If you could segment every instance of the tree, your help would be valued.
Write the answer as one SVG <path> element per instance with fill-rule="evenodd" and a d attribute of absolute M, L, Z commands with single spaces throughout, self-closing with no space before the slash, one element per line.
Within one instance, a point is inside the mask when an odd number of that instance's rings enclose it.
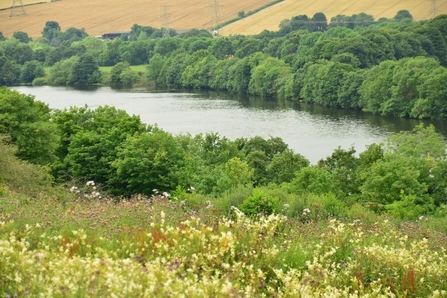
<path fill-rule="evenodd" d="M 218 59 L 223 59 L 230 56 L 234 55 L 234 51 L 232 42 L 231 41 L 228 37 L 222 37 L 220 38 L 214 39 L 209 49 L 212 55 L 213 55 Z"/>
<path fill-rule="evenodd" d="M 408 20 L 413 21 L 413 17 L 409 11 L 407 10 L 399 10 L 395 16 L 392 18 L 397 21 Z"/>
<path fill-rule="evenodd" d="M 59 139 L 56 129 L 56 125 L 50 121 L 50 111 L 49 106 L 39 101 L 35 101 L 33 96 L 21 94 L 17 91 L 11 90 L 3 86 L 0 90 L 0 133 L 6 134 L 10 137 L 10 141 L 18 147 L 17 157 L 21 158 L 37 164 L 46 165 L 52 163 L 55 159 L 55 153 Z"/>
<path fill-rule="evenodd" d="M 73 85 L 73 73 L 74 67 L 77 63 L 79 59 L 76 55 L 72 57 L 61 61 L 56 63 L 50 70 L 50 76 L 48 80 L 48 84 L 55 86 L 62 86 Z"/>
<path fill-rule="evenodd" d="M 17 63 L 23 65 L 26 61 L 31 61 L 33 56 L 33 52 L 29 44 L 23 43 L 18 43 L 14 48 L 12 53 L 11 54 L 11 59 L 15 61 Z"/>
<path fill-rule="evenodd" d="M 33 40 L 32 39 L 32 38 L 28 36 L 29 35 L 25 32 L 19 31 L 15 31 L 17 32 L 14 32 L 12 37 L 20 41 L 20 42 L 27 43 Z"/>
<path fill-rule="evenodd" d="M 160 74 L 162 70 L 166 59 L 164 57 L 157 53 L 149 60 L 149 63 L 147 67 L 147 72 L 146 72 L 148 81 L 152 81 L 157 82 Z"/>
<path fill-rule="evenodd" d="M 44 28 L 43 29 L 42 34 L 43 38 L 47 39 L 50 44 L 51 44 L 53 39 L 58 36 L 61 32 L 61 28 L 58 22 L 54 21 L 47 21 Z"/>
<path fill-rule="evenodd" d="M 314 15 L 311 20 L 312 23 L 311 32 L 319 31 L 323 32 L 327 30 L 328 25 L 327 23 L 327 19 L 324 13 L 320 12 L 319 12 L 315 14 Z"/>
<path fill-rule="evenodd" d="M 178 88 L 182 86 L 182 74 L 184 70 L 187 66 L 186 62 L 188 59 L 188 55 L 185 51 L 178 50 L 170 56 L 164 65 L 159 77 L 157 84 L 166 86 L 170 88 Z"/>
<path fill-rule="evenodd" d="M 86 55 L 81 56 L 78 61 L 74 64 L 73 69 L 73 86 L 85 86 L 97 84 L 101 82 L 101 73 L 99 70 L 98 64 L 93 56 L 89 54 L 84 54 Z"/>
<path fill-rule="evenodd" d="M 123 145 L 117 154 L 117 159 L 111 163 L 116 170 L 117 178 L 122 187 L 122 195 L 129 196 L 137 193 L 147 195 L 153 194 L 153 189 L 158 189 L 162 191 L 173 191 L 178 184 L 179 179 L 178 175 L 179 171 L 183 166 L 184 156 L 184 151 L 176 142 L 172 135 L 159 129 L 154 129 L 149 132 L 135 135 L 126 139 Z"/>
<path fill-rule="evenodd" d="M 249 92 L 253 94 L 259 95 L 264 97 L 267 96 L 275 96 L 280 88 L 281 88 L 280 83 L 283 82 L 282 78 L 289 75 L 291 71 L 289 66 L 282 61 L 278 59 L 274 58 L 268 58 L 252 70 L 252 76 L 249 85 Z"/>
<path fill-rule="evenodd" d="M 446 169 L 446 146 L 445 141 L 435 130 L 433 126 L 424 127 L 418 124 L 412 132 L 402 132 L 390 135 L 387 140 L 384 153 L 377 155 L 371 161 L 366 163 L 371 166 L 363 166 L 359 174 L 363 182 L 359 189 L 367 200 L 377 203 L 382 204 L 395 215 L 404 218 L 411 218 L 433 212 L 435 207 L 440 205 L 445 201 L 447 181 L 445 177 Z M 361 156 L 362 164 L 364 158 Z M 398 210 L 405 207 L 406 209 Z"/>
<path fill-rule="evenodd" d="M 162 38 L 157 40 L 154 50 L 154 52 L 159 54 L 163 56 L 169 56 L 178 49 L 180 48 L 180 40 L 172 38 Z"/>
<path fill-rule="evenodd" d="M 247 37 L 244 41 L 241 42 L 235 51 L 234 55 L 239 58 L 243 58 L 260 51 L 263 49 L 264 45 L 263 41 L 259 39 L 256 39 L 251 37 Z"/>
<path fill-rule="evenodd" d="M 385 100 L 391 98 L 392 91 L 394 70 L 397 66 L 397 62 L 393 61 L 385 61 L 372 68 L 365 73 L 365 78 L 359 90 L 360 96 L 360 103 L 361 107 L 365 108 L 370 111 L 374 113 L 381 113 L 383 110 L 383 104 Z"/>
<path fill-rule="evenodd" d="M 119 148 L 128 137 L 140 132 L 144 132 L 146 129 L 138 116 L 129 116 L 125 111 L 117 109 L 113 107 L 105 106 L 92 110 L 85 108 L 72 108 L 68 110 L 60 111 L 55 114 L 54 121 L 58 126 L 61 141 L 58 151 L 59 163 L 53 168 L 53 172 L 59 176 L 70 175 L 78 179 L 87 180 L 93 180 L 96 182 L 106 184 L 119 194 L 119 188 L 120 182 L 116 177 L 116 173 L 111 164 L 116 159 Z"/>
<path fill-rule="evenodd" d="M 278 185 L 286 182 L 290 182 L 295 176 L 295 173 L 299 171 L 305 167 L 309 166 L 310 162 L 305 157 L 300 154 L 295 154 L 291 149 L 287 149 L 282 152 L 274 156 L 269 164 L 266 168 L 266 172 L 269 182 L 278 184 Z"/>
<path fill-rule="evenodd" d="M 327 170 L 314 166 L 309 167 L 303 167 L 300 171 L 296 172 L 296 176 L 290 183 L 289 187 L 290 191 L 300 194 L 308 193 L 319 194 L 324 194 L 333 193 L 337 191 L 334 186 L 333 178 Z"/>
<path fill-rule="evenodd" d="M 19 77 L 21 72 L 20 67 L 20 66 L 15 63 L 7 58 L 8 57 L 2 56 L 0 54 L 0 86 L 10 86 L 15 84 L 19 82 Z"/>
<path fill-rule="evenodd" d="M 27 62 L 26 62 L 21 73 L 20 77 L 20 81 L 23 83 L 28 83 L 26 84 L 32 83 L 32 81 L 36 78 L 45 76 L 45 74 L 44 70 L 42 66 L 39 62 L 35 61 L 29 61 Z"/>
<path fill-rule="evenodd" d="M 120 88 L 121 87 L 130 87 L 133 85 L 126 85 L 133 82 L 127 82 L 127 84 L 124 84 L 124 83 L 121 76 L 125 70 L 130 69 L 130 67 L 129 63 L 125 62 L 119 62 L 114 66 L 110 72 L 110 85 L 112 85 L 112 87 Z"/>
<path fill-rule="evenodd" d="M 182 80 L 183 86 L 187 87 L 191 87 L 196 89 L 205 88 L 209 88 L 212 77 L 214 66 L 216 63 L 216 58 L 207 51 L 201 50 L 192 55 L 188 61 L 188 65 L 185 69 L 182 74 Z M 195 63 L 190 60 L 196 53 L 201 53 L 201 51 L 205 51 L 204 54 L 205 56 Z"/>

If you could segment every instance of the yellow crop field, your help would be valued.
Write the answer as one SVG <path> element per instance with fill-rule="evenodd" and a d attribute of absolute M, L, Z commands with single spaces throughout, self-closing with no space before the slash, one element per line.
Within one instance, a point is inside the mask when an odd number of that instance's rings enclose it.
<path fill-rule="evenodd" d="M 0 0 L 0 9 L 11 8 L 15 2 L 16 6 L 20 4 L 20 0 L 16 1 L 12 0 Z M 23 0 L 21 1 L 24 6 L 34 4 L 44 3 L 47 2 L 51 2 L 51 0 Z"/>
<path fill-rule="evenodd" d="M 196 29 L 210 29 L 213 21 L 217 19 L 219 23 L 235 18 L 240 11 L 248 12 L 271 2 L 273 0 L 190 0 L 132 0 L 126 1 L 96 0 L 21 0 L 25 6 L 25 15 L 21 14 L 20 7 L 16 8 L 16 16 L 11 17 L 11 7 L 15 0 L 0 0 L 0 26 L 0 31 L 9 38 L 16 31 L 24 31 L 34 38 L 40 37 L 46 21 L 57 21 L 65 31 L 68 27 L 84 28 L 88 34 L 94 36 L 117 31 L 130 30 L 133 24 L 137 24 L 159 28 L 166 24 L 171 28 L 178 30 Z M 381 17 L 393 17 L 400 9 L 407 9 L 418 20 L 432 17 L 432 0 L 378 0 L 374 1 L 354 0 L 287 0 L 263 10 L 254 15 L 229 25 L 221 30 L 222 35 L 241 34 L 257 34 L 265 29 L 277 31 L 280 21 L 302 14 L 306 14 L 311 17 L 318 12 L 324 12 L 328 19 L 338 14 L 350 15 L 362 12 L 370 13 L 377 19 Z M 436 0 L 437 14 L 447 14 L 447 0 Z"/>
<path fill-rule="evenodd" d="M 289 19 L 294 16 L 306 14 L 309 18 L 318 12 L 323 12 L 329 20 L 334 16 L 340 14 L 348 15 L 348 16 L 362 12 L 373 15 L 376 20 L 382 17 L 390 18 L 394 17 L 399 10 L 407 9 L 412 15 L 416 21 L 433 17 L 433 10 L 438 14 L 447 14 L 447 0 L 439 1 L 435 1 L 436 5 L 434 8 L 432 0 L 377 0 L 373 1 L 357 0 L 315 0 L 311 1 L 307 0 L 285 0 L 256 14 L 234 23 L 230 24 L 221 30 L 221 34 L 225 35 L 240 34 L 257 34 L 261 32 L 265 29 L 275 31 L 279 29 L 280 22 L 285 19 Z"/>
<path fill-rule="evenodd" d="M 64 30 L 70 27 L 84 28 L 88 34 L 94 36 L 117 31 L 129 30 L 135 24 L 159 28 L 166 24 L 171 28 L 182 30 L 195 28 L 200 29 L 210 29 L 212 25 L 212 20 L 217 19 L 219 23 L 237 17 L 239 11 L 247 12 L 260 7 L 273 0 L 221 0 L 217 1 L 209 0 L 136 0 L 122 1 L 100 0 L 61 0 L 37 5 L 25 6 L 26 15 L 18 15 L 10 18 L 11 9 L 0 10 L 0 30 L 6 36 L 10 37 L 16 31 L 24 31 L 34 38 L 40 37 L 46 21 L 57 21 Z M 11 7 L 13 0 L 0 0 L 0 8 Z M 44 2 L 37 0 L 23 0 L 24 5 L 28 2 Z"/>

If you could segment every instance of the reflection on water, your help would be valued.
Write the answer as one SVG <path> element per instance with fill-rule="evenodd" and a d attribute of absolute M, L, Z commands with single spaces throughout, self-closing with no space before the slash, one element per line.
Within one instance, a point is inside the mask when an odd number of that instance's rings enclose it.
<path fill-rule="evenodd" d="M 86 90 L 76 90 L 64 87 L 44 87 L 15 87 L 23 93 L 35 95 L 36 99 L 47 103 L 51 108 L 60 109 L 76 106 L 88 106 L 92 108 L 108 105 L 125 110 L 130 114 L 139 115 L 144 123 L 157 125 L 161 128 L 174 134 L 193 134 L 215 132 L 232 139 L 243 137 L 249 138 L 258 135 L 265 138 L 276 136 L 280 137 L 295 151 L 304 155 L 313 163 L 329 155 L 339 146 L 345 149 L 354 146 L 360 153 L 368 144 L 381 142 L 390 132 L 409 131 L 422 121 L 390 117 L 386 118 L 355 110 L 346 110 L 320 107 L 307 104 L 281 100 L 264 99 L 257 97 L 236 96 L 225 93 L 208 92 L 202 93 L 180 92 L 148 92 L 144 90 L 115 90 L 105 87 Z M 433 123 L 442 134 L 447 135 L 446 121 L 427 121 L 423 123 Z"/>

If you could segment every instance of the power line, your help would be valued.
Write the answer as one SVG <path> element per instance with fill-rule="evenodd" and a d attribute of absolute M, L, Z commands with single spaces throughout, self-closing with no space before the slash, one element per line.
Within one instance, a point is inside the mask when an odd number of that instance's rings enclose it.
<path fill-rule="evenodd" d="M 162 37 L 165 38 L 170 37 L 169 28 L 169 19 L 168 8 L 171 7 L 166 4 L 165 3 L 162 7 Z"/>
<path fill-rule="evenodd" d="M 436 0 L 434 0 L 430 1 L 432 2 L 431 13 L 432 18 L 436 17 L 438 11 L 437 2 Z"/>
<path fill-rule="evenodd" d="M 222 5 L 220 5 L 218 0 L 212 0 L 211 9 L 212 9 L 211 20 L 211 30 L 212 32 L 216 32 L 217 30 L 217 28 L 220 23 L 220 14 L 219 10 Z"/>
<path fill-rule="evenodd" d="M 13 0 L 13 1 L 10 17 L 12 17 L 20 14 L 16 14 L 15 9 L 16 11 L 16 5 L 17 7 L 16 3 L 19 2 L 20 2 L 19 6 L 21 7 L 22 13 L 23 15 L 27 15 L 26 14 L 23 3 L 22 4 L 22 0 Z"/>

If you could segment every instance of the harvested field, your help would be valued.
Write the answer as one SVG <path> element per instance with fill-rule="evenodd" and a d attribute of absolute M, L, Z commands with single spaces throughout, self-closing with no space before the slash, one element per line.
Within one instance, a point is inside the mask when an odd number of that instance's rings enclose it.
<path fill-rule="evenodd" d="M 48 0 L 22 0 L 25 5 L 26 15 L 19 15 L 10 17 L 13 0 L 0 0 L 0 19 L 0 31 L 9 38 L 16 31 L 24 31 L 34 38 L 39 38 L 47 20 L 57 21 L 65 31 L 68 27 L 84 28 L 88 34 L 94 36 L 117 31 L 130 30 L 133 24 L 136 24 L 161 28 L 166 20 L 169 27 L 177 30 L 198 29 L 211 29 L 213 16 L 214 0 L 132 0 L 120 2 L 108 0 L 63 0 L 52 2 Z M 278 30 L 281 21 L 303 13 L 311 17 L 318 12 L 324 12 L 328 19 L 338 14 L 350 15 L 362 12 L 370 13 L 377 19 L 381 17 L 391 18 L 401 9 L 408 9 L 417 21 L 432 17 L 432 0 L 378 0 L 374 1 L 354 0 L 317 0 L 313 1 L 299 0 L 286 0 L 230 25 L 221 30 L 222 35 L 241 34 L 257 34 L 264 30 Z M 248 12 L 271 2 L 271 0 L 248 0 L 244 1 L 230 0 L 218 0 L 219 23 L 235 18 L 240 11 Z M 437 0 L 437 14 L 447 14 L 447 0 Z M 33 3 L 41 3 L 33 5 L 27 5 Z"/>
<path fill-rule="evenodd" d="M 133 24 L 137 24 L 159 28 L 164 24 L 164 12 L 166 11 L 168 27 L 178 30 L 185 30 L 194 28 L 201 29 L 210 29 L 214 13 L 213 0 L 134 0 L 124 1 L 98 0 L 62 0 L 59 1 L 27 6 L 25 7 L 26 15 L 10 17 L 11 11 L 10 9 L 0 11 L 0 31 L 9 38 L 16 31 L 24 31 L 34 38 L 38 38 L 47 21 L 57 21 L 64 31 L 69 27 L 84 28 L 89 35 L 95 36 L 111 32 L 130 30 Z M 248 12 L 271 2 L 273 0 L 219 0 L 219 23 L 235 18 L 240 11 Z M 13 0 L 0 0 L 0 7 L 11 7 Z M 44 2 L 37 0 L 23 0 L 24 4 L 28 2 Z M 163 9 L 166 4 L 166 10 Z"/>
<path fill-rule="evenodd" d="M 376 20 L 382 17 L 390 18 L 394 17 L 399 10 L 406 9 L 412 14 L 415 20 L 427 19 L 432 17 L 432 0 L 378 0 L 374 1 L 354 0 L 316 0 L 312 1 L 304 0 L 286 0 L 235 23 L 230 24 L 221 30 L 221 34 L 225 35 L 240 34 L 248 35 L 261 33 L 264 29 L 275 31 L 279 29 L 280 22 L 285 19 L 289 19 L 294 16 L 306 14 L 309 18 L 318 12 L 323 12 L 329 20 L 334 16 L 340 14 L 348 15 L 348 16 L 362 12 L 373 15 Z M 447 0 L 440 1 L 436 1 L 437 14 L 447 14 Z"/>
<path fill-rule="evenodd" d="M 0 9 L 7 9 L 11 8 L 14 2 L 13 0 L 0 0 Z M 51 0 L 22 0 L 23 5 L 25 6 L 33 4 L 45 3 L 46 2 L 51 2 Z M 20 3 L 20 1 L 15 1 L 16 5 Z"/>

